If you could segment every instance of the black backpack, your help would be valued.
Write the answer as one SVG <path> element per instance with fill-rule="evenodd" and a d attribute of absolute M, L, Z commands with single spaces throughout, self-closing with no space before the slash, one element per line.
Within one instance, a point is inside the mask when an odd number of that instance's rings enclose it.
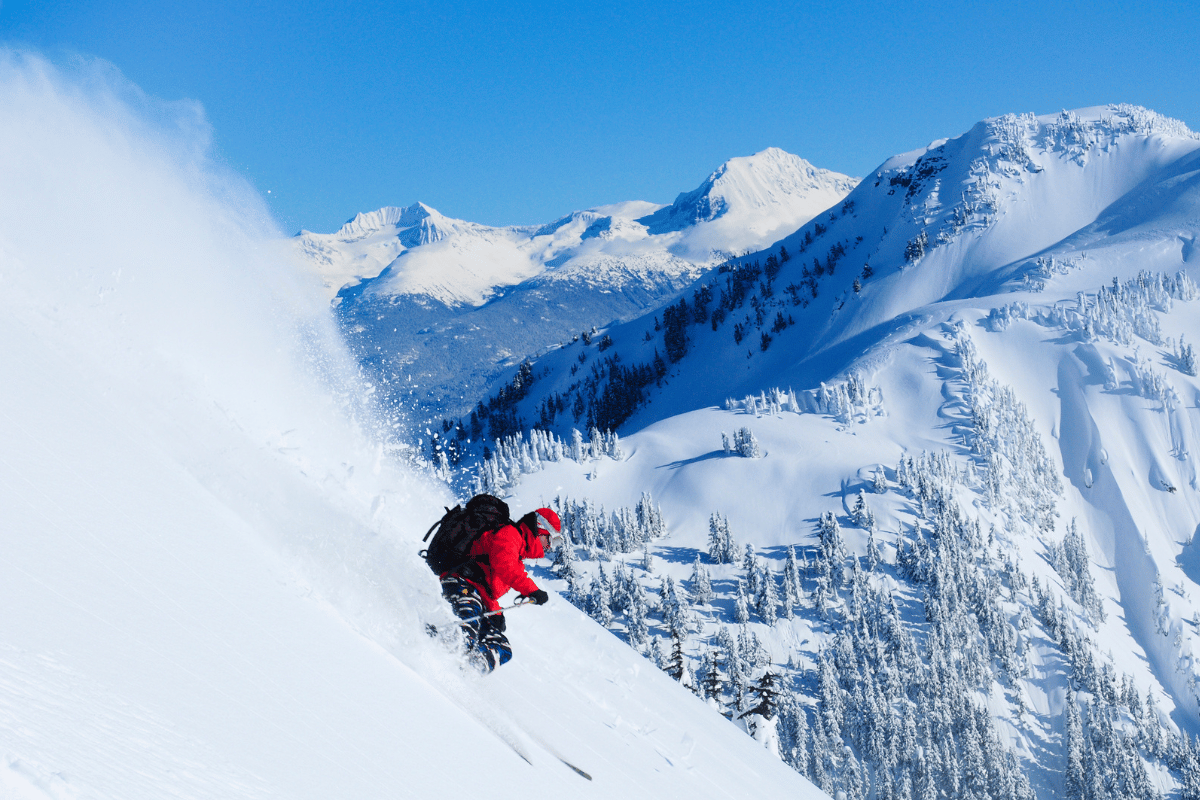
<path fill-rule="evenodd" d="M 513 523 L 509 516 L 509 508 L 505 502 L 489 494 L 480 494 L 470 499 L 465 507 L 459 506 L 447 510 L 444 516 L 430 528 L 422 541 L 429 541 L 428 549 L 419 552 L 436 575 L 457 574 L 474 581 L 482 581 L 484 576 L 478 564 L 487 562 L 487 555 L 471 557 L 470 548 L 482 534 Z"/>

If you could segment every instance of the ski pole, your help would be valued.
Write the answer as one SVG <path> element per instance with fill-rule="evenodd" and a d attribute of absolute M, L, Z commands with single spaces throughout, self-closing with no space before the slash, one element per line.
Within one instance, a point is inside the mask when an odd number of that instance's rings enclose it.
<path fill-rule="evenodd" d="M 480 620 L 484 618 L 503 613 L 505 611 L 520 607 L 532 603 L 532 599 L 519 599 L 511 605 L 506 607 L 491 611 L 472 617 L 466 618 L 462 618 L 460 622 L 466 623 Z"/>

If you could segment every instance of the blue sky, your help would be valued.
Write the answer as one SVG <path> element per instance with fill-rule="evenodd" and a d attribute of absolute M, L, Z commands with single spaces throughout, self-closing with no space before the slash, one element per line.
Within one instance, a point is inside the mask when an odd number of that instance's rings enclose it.
<path fill-rule="evenodd" d="M 79 53 L 107 59 L 149 94 L 169 100 L 189 97 L 202 103 L 213 126 L 218 155 L 267 196 L 283 230 L 330 231 L 358 211 L 422 201 L 451 216 L 491 224 L 543 223 L 576 209 L 629 199 L 665 202 L 694 187 L 724 160 L 775 145 L 840 173 L 864 175 L 889 156 L 962 132 L 981 118 L 1009 112 L 1047 112 L 1111 102 L 1140 103 L 1200 129 L 1200 4 L 1183 2 L 1117 3 L 1016 2 L 973 4 L 947 2 L 789 3 L 563 3 L 291 2 L 187 3 L 0 0 L 0 41 L 38 49 L 60 63 Z"/>

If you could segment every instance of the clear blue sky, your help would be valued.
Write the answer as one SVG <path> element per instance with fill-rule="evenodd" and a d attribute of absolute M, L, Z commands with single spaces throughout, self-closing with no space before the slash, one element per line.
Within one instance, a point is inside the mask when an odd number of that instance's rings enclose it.
<path fill-rule="evenodd" d="M 148 93 L 164 99 L 195 98 L 207 109 L 220 156 L 266 194 L 283 230 L 330 231 L 358 211 L 421 200 L 448 215 L 490 224 L 544 223 L 573 210 L 628 199 L 670 202 L 728 158 L 778 145 L 821 166 L 861 177 L 889 156 L 965 130 L 981 118 L 1009 112 L 1044 112 L 1114 102 L 1140 103 L 1200 129 L 1200 3 L 926 2 L 804 3 L 492 2 L 196 2 L 0 0 L 0 41 L 37 48 L 58 62 L 77 52 L 108 59 Z"/>

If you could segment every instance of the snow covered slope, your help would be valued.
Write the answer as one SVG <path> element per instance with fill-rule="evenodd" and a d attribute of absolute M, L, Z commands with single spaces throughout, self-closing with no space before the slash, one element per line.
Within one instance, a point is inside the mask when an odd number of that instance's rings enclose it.
<path fill-rule="evenodd" d="M 446 490 L 408 468 L 377 426 L 320 295 L 267 245 L 275 237 L 261 203 L 240 180 L 204 160 L 208 129 L 195 107 L 149 100 L 100 64 L 67 78 L 35 56 L 0 52 L 0 224 L 0 338 L 5 389 L 0 394 L 0 610 L 0 796 L 18 798 L 195 798 L 740 796 L 747 790 L 814 798 L 819 792 L 564 602 L 512 615 L 516 660 L 490 681 L 473 677 L 424 633 L 424 621 L 447 621 L 435 582 L 415 553 L 421 533 L 448 498 Z M 560 755 L 589 771 L 590 782 L 565 766 Z"/>
<path fill-rule="evenodd" d="M 648 653 L 674 633 L 697 683 L 716 673 L 716 703 L 743 713 L 747 692 L 771 670 L 783 686 L 777 729 L 784 758 L 827 790 L 858 796 L 1030 797 L 1195 797 L 1200 786 L 1200 756 L 1190 738 L 1200 732 L 1200 570 L 1194 537 L 1200 526 L 1200 485 L 1196 463 L 1200 384 L 1193 345 L 1200 333 L 1195 246 L 1200 229 L 1200 139 L 1180 123 L 1136 107 L 1112 106 L 1044 116 L 1010 116 L 984 121 L 964 134 L 888 160 L 837 206 L 769 248 L 702 277 L 679 301 L 550 354 L 527 370 L 516 404 L 493 395 L 485 423 L 537 422 L 562 437 L 492 443 L 494 458 L 475 473 L 480 484 L 527 502 L 556 499 L 572 519 L 577 563 L 560 566 L 561 588 L 594 616 Z M 667 536 L 657 540 L 632 510 L 646 491 L 661 508 Z M 620 442 L 596 432 L 572 441 L 572 428 L 620 427 Z M 633 581 L 660 600 L 635 613 Z"/>
<path fill-rule="evenodd" d="M 1084 264 L 1100 250 L 1122 249 L 1117 259 L 1141 258 L 1144 268 L 1168 270 L 1190 257 L 1194 218 L 1193 158 L 1200 141 L 1180 123 L 1136 107 L 1117 106 L 1040 117 L 1012 115 L 982 122 L 963 135 L 888 160 L 839 204 L 765 250 L 728 262 L 682 295 L 688 306 L 679 340 L 668 346 L 663 308 L 608 331 L 625 366 L 651 363 L 656 350 L 673 366 L 672 353 L 697 352 L 679 364 L 666 388 L 655 384 L 653 410 L 638 406 L 635 428 L 671 414 L 763 389 L 764 374 L 783 384 L 811 387 L 846 367 L 868 347 L 906 325 L 936 303 L 1042 287 L 1048 274 Z M 567 395 L 567 406 L 586 384 L 571 369 L 596 351 L 579 341 L 538 361 L 550 374 L 519 410 L 532 423 L 546 394 Z M 1104 266 L 1087 276 L 1090 285 L 1113 278 Z M 1126 263 L 1123 275 L 1137 275 L 1133 264 Z M 763 332 L 775 343 L 762 348 Z M 584 390 L 585 409 L 592 399 Z"/>
<path fill-rule="evenodd" d="M 843 198 L 858 181 L 815 167 L 798 157 L 773 148 L 725 163 L 699 187 L 669 206 L 633 201 L 578 211 L 545 225 L 495 228 L 448 218 L 419 203 L 406 209 L 388 208 L 357 216 L 335 234 L 300 233 L 293 242 L 333 293 L 352 347 L 395 403 L 406 403 L 411 392 L 421 409 L 417 419 L 463 414 L 498 371 L 593 326 L 636 316 L 668 298 L 721 258 L 765 246 Z"/>

